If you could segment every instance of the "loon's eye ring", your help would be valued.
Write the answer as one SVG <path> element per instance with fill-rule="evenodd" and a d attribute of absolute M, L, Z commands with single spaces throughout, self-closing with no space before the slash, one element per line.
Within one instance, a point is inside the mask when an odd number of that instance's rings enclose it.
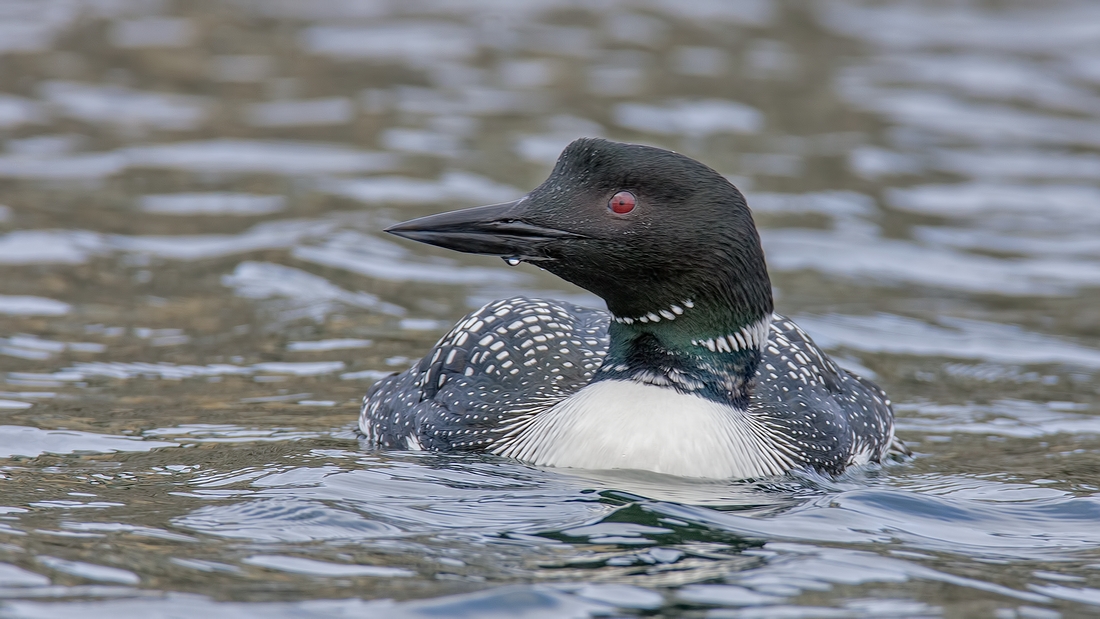
<path fill-rule="evenodd" d="M 633 193 L 626 191 L 619 191 L 609 200 L 608 207 L 611 211 L 617 214 L 626 214 L 631 212 L 636 206 L 636 198 Z"/>

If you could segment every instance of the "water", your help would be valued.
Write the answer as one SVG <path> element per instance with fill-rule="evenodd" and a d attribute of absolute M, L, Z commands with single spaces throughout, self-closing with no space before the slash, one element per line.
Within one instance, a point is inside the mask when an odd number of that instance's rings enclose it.
<path fill-rule="evenodd" d="M 1096 384 L 1100 357 L 1100 8 L 1093 2 L 718 1 L 570 2 L 315 1 L 10 0 L 0 4 L 0 612 L 1 617 L 579 617 L 606 614 L 735 617 L 1070 617 L 1100 614 L 1100 422 Z M 563 145 L 583 134 L 668 146 L 709 163 L 745 190 L 760 225 L 781 311 L 793 316 L 844 365 L 878 380 L 897 402 L 899 433 L 918 454 L 913 461 L 851 472 L 840 479 L 804 477 L 747 483 L 690 481 L 639 473 L 541 470 L 486 456 L 369 452 L 353 432 L 358 400 L 371 382 L 416 360 L 463 312 L 516 292 L 598 304 L 592 296 L 532 268 L 410 244 L 379 233 L 394 222 L 462 206 L 514 200 L 543 179 Z"/>

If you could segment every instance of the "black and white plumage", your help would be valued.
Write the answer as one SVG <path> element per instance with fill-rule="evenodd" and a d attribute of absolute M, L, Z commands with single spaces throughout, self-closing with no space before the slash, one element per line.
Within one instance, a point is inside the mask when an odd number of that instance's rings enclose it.
<path fill-rule="evenodd" d="M 837 474 L 850 465 L 881 461 L 890 451 L 906 452 L 893 433 L 893 415 L 887 395 L 875 385 L 836 366 L 792 321 L 772 312 L 771 290 L 756 230 L 741 193 L 713 170 L 679 154 L 648 147 L 585 139 L 568 146 L 547 182 L 516 202 L 434 215 L 391 227 L 392 233 L 449 248 L 531 262 L 603 297 L 609 312 L 553 301 L 519 297 L 493 302 L 462 319 L 419 363 L 403 373 L 380 380 L 366 394 L 358 425 L 370 443 L 383 448 L 484 451 L 540 465 L 601 469 L 628 468 L 704 478 L 754 478 L 805 469 Z"/>
<path fill-rule="evenodd" d="M 418 364 L 398 375 L 388 377 L 372 386 L 364 400 L 359 426 L 368 439 L 380 446 L 432 450 L 489 450 L 509 428 L 569 396 L 590 382 L 605 358 L 608 341 L 608 313 L 558 301 L 515 298 L 492 302 L 459 321 Z"/>
<path fill-rule="evenodd" d="M 507 455 L 519 434 L 532 420 L 590 384 L 603 364 L 608 349 L 610 313 L 555 301 L 519 297 L 492 302 L 460 320 L 419 363 L 406 371 L 376 383 L 364 399 L 359 426 L 370 442 L 382 448 L 482 451 Z M 893 418 L 888 397 L 879 387 L 838 367 L 791 320 L 774 313 L 769 326 L 753 394 L 743 414 L 749 427 L 774 449 L 776 464 L 700 477 L 758 477 L 799 469 L 811 469 L 837 474 L 850 465 L 879 461 L 891 449 L 903 453 L 905 448 L 893 439 Z"/>

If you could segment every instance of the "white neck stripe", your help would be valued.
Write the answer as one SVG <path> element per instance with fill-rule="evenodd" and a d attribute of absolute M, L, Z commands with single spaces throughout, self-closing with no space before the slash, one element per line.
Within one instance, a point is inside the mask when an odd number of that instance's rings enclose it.
<path fill-rule="evenodd" d="M 613 315 L 612 318 L 615 322 L 622 324 L 632 324 L 636 322 L 643 323 L 655 323 L 659 322 L 663 319 L 669 321 L 674 320 L 685 313 L 685 308 L 690 309 L 694 307 L 694 302 L 690 299 L 686 299 L 676 304 L 672 305 L 666 309 L 662 309 L 655 313 L 651 312 L 639 317 L 621 317 Z"/>
<path fill-rule="evenodd" d="M 701 346 L 713 352 L 731 352 L 750 349 L 761 349 L 766 344 L 772 316 L 768 316 L 753 324 L 743 327 L 735 333 L 702 340 L 691 340 L 692 345 Z"/>

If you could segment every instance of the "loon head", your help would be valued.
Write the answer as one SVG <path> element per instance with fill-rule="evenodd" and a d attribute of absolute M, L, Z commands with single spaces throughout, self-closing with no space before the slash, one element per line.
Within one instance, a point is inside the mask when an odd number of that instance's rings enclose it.
<path fill-rule="evenodd" d="M 686 156 L 660 148 L 589 138 L 577 139 L 564 150 L 547 180 L 517 201 L 442 213 L 390 226 L 386 232 L 449 249 L 530 262 L 588 290 L 604 299 L 620 327 L 692 343 L 767 321 L 772 311 L 771 288 L 757 231 L 742 193 L 716 171 Z"/>

